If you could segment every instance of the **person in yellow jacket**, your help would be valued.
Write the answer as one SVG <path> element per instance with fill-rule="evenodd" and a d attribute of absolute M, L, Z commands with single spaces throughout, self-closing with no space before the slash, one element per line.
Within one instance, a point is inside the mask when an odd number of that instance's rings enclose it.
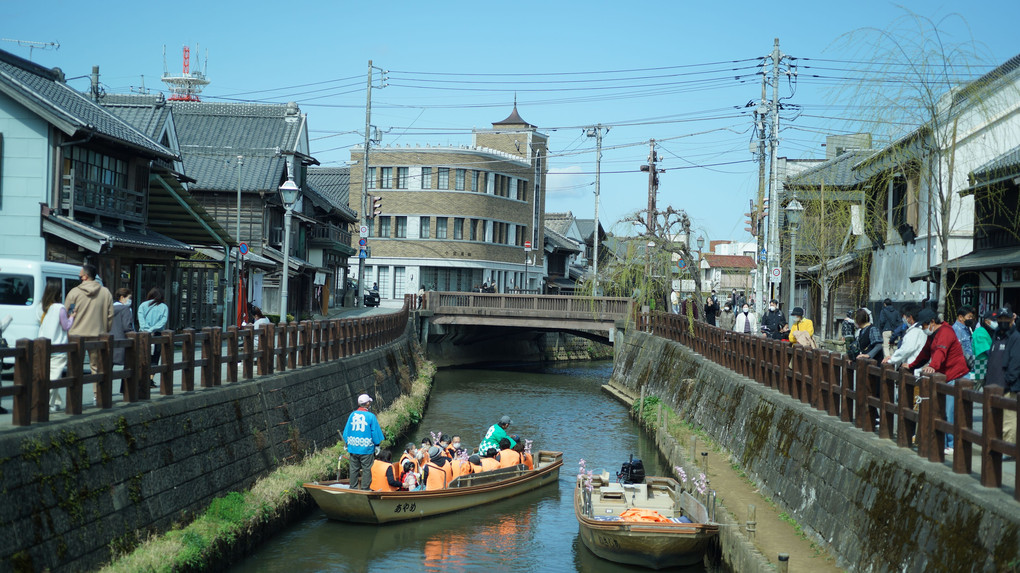
<path fill-rule="evenodd" d="M 804 310 L 800 307 L 795 307 L 790 314 L 790 323 L 784 331 L 786 331 L 789 339 L 792 344 L 798 344 L 797 338 L 805 336 L 802 334 L 794 334 L 797 333 L 806 333 L 807 338 L 812 338 L 814 334 L 813 322 L 809 319 L 804 318 Z"/>

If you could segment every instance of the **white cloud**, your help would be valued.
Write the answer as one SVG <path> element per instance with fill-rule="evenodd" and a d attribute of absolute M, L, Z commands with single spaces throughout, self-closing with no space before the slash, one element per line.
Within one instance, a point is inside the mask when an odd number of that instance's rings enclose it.
<path fill-rule="evenodd" d="M 552 199 L 565 199 L 586 197 L 593 192 L 594 188 L 593 176 L 582 174 L 582 168 L 578 164 L 561 168 L 550 168 L 547 175 L 546 185 L 547 198 Z"/>

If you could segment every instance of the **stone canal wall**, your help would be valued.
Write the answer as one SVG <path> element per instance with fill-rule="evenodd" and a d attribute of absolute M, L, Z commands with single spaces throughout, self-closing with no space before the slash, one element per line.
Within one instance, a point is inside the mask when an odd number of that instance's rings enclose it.
<path fill-rule="evenodd" d="M 930 463 L 909 452 L 706 360 L 682 345 L 641 332 L 617 333 L 613 382 L 638 395 L 643 387 L 646 395 L 659 396 L 690 422 L 729 450 L 756 485 L 792 516 L 816 542 L 824 543 L 842 567 L 856 571 L 1008 571 L 1020 561 L 1020 504 L 999 490 L 984 488 L 971 476 L 954 474 L 949 467 Z"/>
<path fill-rule="evenodd" d="M 358 393 L 372 393 L 380 410 L 409 389 L 415 376 L 413 320 L 403 337 L 389 345 L 337 361 L 235 384 L 133 404 L 4 432 L 0 437 L 0 479 L 3 501 L 0 505 L 0 571 L 77 571 L 91 569 L 109 559 L 112 548 L 135 536 L 135 531 L 161 531 L 205 508 L 214 497 L 248 488 L 254 481 L 305 448 L 335 444 L 348 414 L 354 407 Z"/>

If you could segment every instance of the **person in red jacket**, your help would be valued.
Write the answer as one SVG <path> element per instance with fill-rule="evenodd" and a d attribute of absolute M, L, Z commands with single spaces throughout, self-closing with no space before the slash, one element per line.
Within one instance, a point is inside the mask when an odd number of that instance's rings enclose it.
<path fill-rule="evenodd" d="M 964 377 L 970 372 L 961 345 L 955 332 L 950 324 L 946 322 L 940 322 L 937 317 L 932 319 L 926 324 L 922 326 L 927 336 L 926 343 L 914 362 L 905 367 L 915 369 L 922 366 L 921 374 L 929 374 L 940 373 L 946 376 L 949 384 L 954 385 L 956 380 Z M 955 399 L 948 396 L 946 401 L 947 421 L 951 423 L 955 421 Z M 952 453 L 954 445 L 954 437 L 951 433 L 946 435 L 945 453 Z"/>

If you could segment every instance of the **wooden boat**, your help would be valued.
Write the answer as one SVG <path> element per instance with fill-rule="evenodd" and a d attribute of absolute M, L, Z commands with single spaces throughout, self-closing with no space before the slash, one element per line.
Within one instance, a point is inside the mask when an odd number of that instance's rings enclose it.
<path fill-rule="evenodd" d="M 562 461 L 562 452 L 539 451 L 535 457 L 535 469 L 531 470 L 522 465 L 457 477 L 446 489 L 429 491 L 411 491 L 381 492 L 349 489 L 347 480 L 303 483 L 303 487 L 331 520 L 377 524 L 423 518 L 460 510 L 507 498 L 557 481 Z"/>
<path fill-rule="evenodd" d="M 665 477 L 646 477 L 642 483 L 628 484 L 610 483 L 608 471 L 592 479 L 592 491 L 588 493 L 583 477 L 579 477 L 574 496 L 574 505 L 582 542 L 595 555 L 611 561 L 657 569 L 690 565 L 701 562 L 709 543 L 718 536 L 719 526 L 710 520 L 706 507 L 682 488 L 676 480 Z M 634 509 L 651 510 L 669 522 L 625 521 L 619 517 L 625 510 Z M 685 518 L 691 522 L 681 522 Z"/>

